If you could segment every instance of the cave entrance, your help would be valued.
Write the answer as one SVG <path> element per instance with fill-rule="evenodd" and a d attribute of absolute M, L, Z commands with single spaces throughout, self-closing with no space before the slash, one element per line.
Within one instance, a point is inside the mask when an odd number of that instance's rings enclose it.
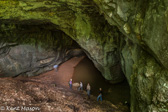
<path fill-rule="evenodd" d="M 54 60 L 53 64 L 52 62 L 43 64 L 39 63 L 35 64 L 38 66 L 35 69 L 32 67 L 25 64 L 25 68 L 21 68 L 19 72 L 25 74 L 27 73 L 25 72 L 31 72 L 31 74 L 35 75 L 44 72 L 49 71 L 51 67 L 52 68 L 55 63 L 56 65 L 55 60 L 56 60 L 63 57 L 69 53 L 71 54 L 71 52 L 67 52 L 67 50 L 72 49 L 81 49 L 80 47 L 75 41 L 60 30 L 59 29 L 58 31 L 56 26 L 50 23 L 44 23 L 46 24 L 38 23 L 40 24 L 35 24 L 36 21 L 31 23 L 31 25 L 27 24 L 27 22 L 19 23 L 15 24 L 11 29 L 11 25 L 6 23 L 4 26 L 8 30 L 0 31 L 4 34 L 3 38 L 0 39 L 4 41 L 4 42 L 15 43 L 23 45 L 27 44 L 31 46 L 35 46 L 34 51 L 38 51 L 39 52 L 35 52 L 23 53 L 24 61 L 25 63 L 29 63 L 33 65 L 29 60 L 26 62 L 24 57 L 28 56 L 28 58 L 32 56 L 34 60 L 32 62 L 46 62 L 42 60 L 46 59 L 46 57 L 51 57 L 53 56 L 58 57 Z M 129 101 L 130 97 L 130 90 L 129 85 L 126 80 L 118 84 L 113 84 L 113 85 L 105 81 L 101 74 L 94 65 L 92 61 L 85 55 L 85 58 L 75 67 L 74 72 L 73 74 L 69 74 L 71 75 L 65 79 L 66 76 L 60 76 L 64 74 L 62 73 L 68 74 L 72 71 L 65 71 L 64 66 L 60 65 L 60 69 L 62 69 L 62 71 L 59 75 L 59 71 L 57 74 L 50 75 L 51 78 L 46 78 L 46 79 L 41 76 L 37 78 L 41 78 L 42 81 L 47 82 L 47 80 L 49 80 L 48 82 L 54 82 L 56 78 L 58 80 L 56 81 L 61 81 L 67 85 L 68 85 L 68 81 L 72 75 L 73 81 L 74 82 L 78 82 L 82 81 L 85 88 L 88 81 L 91 85 L 91 89 L 92 88 L 91 94 L 96 95 L 97 97 L 100 86 L 103 90 L 104 96 L 103 94 L 103 99 L 108 100 L 115 104 L 121 102 Z M 40 53 L 42 48 L 56 51 L 56 53 L 60 51 L 59 55 L 55 55 L 47 56 L 50 54 L 44 53 Z M 72 57 L 75 57 L 72 52 L 72 56 L 65 58 L 65 61 L 60 60 L 65 63 L 71 59 L 75 59 Z M 13 72 L 8 69 L 7 72 L 11 73 L 15 73 Z M 22 65 L 23 63 L 18 61 L 18 64 Z M 6 32 L 10 32 L 9 35 L 5 34 Z M 67 68 L 71 66 L 71 64 L 66 66 L 68 67 Z M 34 54 L 38 54 L 39 55 L 34 55 Z M 49 73 L 47 74 L 52 74 L 53 73 Z M 44 76 L 48 77 L 48 75 Z M 13 54 L 10 55 L 13 56 Z M 21 75 L 23 74 L 18 74 Z"/>
<path fill-rule="evenodd" d="M 84 58 L 84 59 L 80 61 L 78 65 L 75 67 L 73 77 L 72 77 L 74 82 L 78 82 L 82 81 L 84 86 L 85 91 L 86 89 L 87 83 L 89 82 L 91 86 L 91 94 L 95 96 L 97 96 L 99 91 L 100 86 L 103 90 L 103 99 L 112 102 L 113 104 L 124 103 L 126 100 L 129 104 L 130 102 L 130 88 L 128 83 L 126 79 L 122 82 L 117 84 L 111 84 L 104 79 L 102 75 L 97 69 L 94 65 L 92 61 L 87 57 Z"/>

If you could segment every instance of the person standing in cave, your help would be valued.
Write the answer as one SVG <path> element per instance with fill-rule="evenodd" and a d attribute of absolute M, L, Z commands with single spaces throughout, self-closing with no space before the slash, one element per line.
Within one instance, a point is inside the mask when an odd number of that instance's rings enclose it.
<path fill-rule="evenodd" d="M 71 90 L 72 88 L 72 79 L 70 79 L 69 84 Z"/>
<path fill-rule="evenodd" d="M 79 85 L 78 91 L 83 90 L 83 84 L 84 83 L 80 82 L 80 87 Z"/>
<path fill-rule="evenodd" d="M 99 94 L 97 98 L 97 101 L 99 101 L 99 98 L 102 102 L 102 88 L 99 88 Z"/>
<path fill-rule="evenodd" d="M 89 83 L 87 85 L 87 91 L 88 99 L 90 99 L 90 93 L 91 87 Z"/>
<path fill-rule="evenodd" d="M 58 70 L 58 65 L 54 65 L 53 67 L 57 73 Z"/>

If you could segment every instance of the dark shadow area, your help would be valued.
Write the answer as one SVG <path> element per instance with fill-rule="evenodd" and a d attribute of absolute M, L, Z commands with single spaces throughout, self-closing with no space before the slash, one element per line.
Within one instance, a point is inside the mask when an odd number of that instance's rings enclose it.
<path fill-rule="evenodd" d="M 128 83 L 126 79 L 122 82 L 117 84 L 111 84 L 106 81 L 102 76 L 101 74 L 94 65 L 92 61 L 86 57 L 75 67 L 75 69 L 73 77 L 73 81 L 76 82 L 82 81 L 84 86 L 84 90 L 86 90 L 86 87 L 87 83 L 90 83 L 91 87 L 91 94 L 95 96 L 97 96 L 99 92 L 99 91 L 100 86 L 103 90 L 103 99 L 112 102 L 113 104 L 124 103 L 125 103 L 126 100 L 129 104 L 130 102 L 130 88 Z"/>

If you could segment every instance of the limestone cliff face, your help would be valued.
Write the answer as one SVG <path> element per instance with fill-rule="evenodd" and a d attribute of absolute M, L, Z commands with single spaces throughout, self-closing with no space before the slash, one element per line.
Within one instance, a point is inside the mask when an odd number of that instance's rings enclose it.
<path fill-rule="evenodd" d="M 0 8 L 1 30 L 0 37 L 2 41 L 11 45 L 13 50 L 10 51 L 9 54 L 17 51 L 15 49 L 23 44 L 29 44 L 25 47 L 20 47 L 23 49 L 37 49 L 31 44 L 38 46 L 44 45 L 45 41 L 45 36 L 39 36 L 38 43 L 30 40 L 25 42 L 21 41 L 21 43 L 17 37 L 25 37 L 29 38 L 33 36 L 30 31 L 30 35 L 18 35 L 23 33 L 13 33 L 13 31 L 21 31 L 27 27 L 18 27 L 29 25 L 30 28 L 35 27 L 32 25 L 37 25 L 38 33 L 36 29 L 37 35 L 46 30 L 58 29 L 62 31 L 71 38 L 76 41 L 94 63 L 96 67 L 100 70 L 105 78 L 113 83 L 123 80 L 123 76 L 121 70 L 123 71 L 131 87 L 131 112 L 166 112 L 168 108 L 168 57 L 167 53 L 168 33 L 168 4 L 167 0 L 157 0 L 153 1 L 145 0 L 72 0 L 52 0 L 48 1 L 42 0 L 20 1 L 14 0 L 7 0 L 5 1 L 0 1 Z M 61 48 L 55 47 L 61 51 L 66 49 L 69 44 L 61 45 L 64 44 L 59 42 L 51 45 L 58 46 L 60 43 Z M 46 29 L 43 27 L 38 29 L 40 25 L 46 23 L 50 24 Z M 8 24 L 10 23 L 9 28 L 6 28 L 6 24 Z M 13 42 L 19 44 L 18 46 L 13 45 Z M 53 39 L 59 40 L 55 35 Z M 43 50 L 47 46 L 42 46 Z M 10 61 L 5 65 L 11 64 Z M 63 41 L 68 40 L 65 37 Z M 52 52 L 50 57 L 54 56 Z M 29 59 L 31 56 L 26 55 Z M 15 40 L 11 41 L 10 42 L 11 38 Z M 5 48 L 2 43 L 2 48 Z M 53 58 L 49 61 L 55 60 Z M 60 58 L 60 55 L 56 57 Z M 51 34 L 47 32 L 46 34 Z M 17 74 L 20 73 L 16 71 Z M 5 52 L 5 49 L 2 50 Z"/>

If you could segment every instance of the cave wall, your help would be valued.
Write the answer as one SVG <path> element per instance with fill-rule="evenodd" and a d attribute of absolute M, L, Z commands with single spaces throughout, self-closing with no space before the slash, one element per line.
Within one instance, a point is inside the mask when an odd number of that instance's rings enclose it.
<path fill-rule="evenodd" d="M 123 71 L 126 76 L 131 88 L 131 111 L 136 112 L 164 112 L 168 111 L 168 95 L 167 97 L 168 89 L 167 61 L 168 57 L 167 53 L 168 31 L 168 17 L 167 19 L 168 11 L 168 0 L 157 0 L 153 1 L 149 0 L 106 0 L 102 1 L 98 0 L 94 0 L 99 8 L 100 13 L 102 13 L 108 22 L 110 24 L 118 27 L 118 28 L 126 37 L 121 39 L 120 50 L 121 62 Z"/>
<path fill-rule="evenodd" d="M 1 36 L 0 41 L 1 39 L 0 50 L 0 73 L 1 77 L 15 77 L 20 75 L 25 76 L 32 76 L 39 75 L 39 74 L 53 69 L 53 65 L 57 64 L 58 65 L 73 57 L 78 55 L 81 54 L 80 49 L 80 48 L 75 41 L 74 41 L 63 32 L 54 28 L 53 28 L 52 24 L 38 24 L 34 25 L 25 23 L 19 24 L 9 23 L 7 22 L 3 23 L 5 22 L 1 23 L 1 27 L 0 32 Z"/>
<path fill-rule="evenodd" d="M 88 56 L 94 63 L 96 67 L 100 70 L 105 78 L 113 83 L 122 81 L 124 78 L 121 72 L 117 73 L 115 71 L 123 71 L 131 87 L 131 112 L 166 112 L 168 108 L 168 73 L 167 69 L 168 65 L 167 44 L 168 40 L 168 4 L 167 0 L 113 0 L 95 0 L 91 1 L 87 0 L 49 0 L 51 1 L 39 0 L 22 1 L 12 0 L 7 0 L 5 1 L 0 1 L 0 11 L 1 27 L 3 27 L 3 23 L 11 23 L 26 24 L 24 23 L 32 24 L 39 23 L 37 24 L 49 22 L 53 24 L 58 29 L 63 31 L 80 45 Z M 5 34 L 1 34 L 2 38 Z"/>
<path fill-rule="evenodd" d="M 131 111 L 134 112 L 166 112 L 168 108 L 167 102 L 168 94 L 167 96 L 168 90 L 167 82 L 168 74 L 167 76 L 168 70 L 164 68 L 163 68 L 151 54 L 143 49 L 139 46 L 138 45 L 127 42 L 123 47 L 122 51 L 121 52 L 121 57 L 122 66 L 124 73 L 128 75 L 129 73 L 129 78 L 127 75 L 127 78 L 129 81 L 130 86 L 131 90 Z"/>
<path fill-rule="evenodd" d="M 27 22 L 31 24 L 31 21 L 34 21 L 39 20 L 43 23 L 48 22 L 50 22 L 56 25 L 58 29 L 62 30 L 63 31 L 69 36 L 73 39 L 85 50 L 88 55 L 88 57 L 92 60 L 99 71 L 101 71 L 103 76 L 112 83 L 116 83 L 121 81 L 125 78 L 124 77 L 121 70 L 119 58 L 119 54 L 117 50 L 117 42 L 119 36 L 117 28 L 109 25 L 102 15 L 100 15 L 94 2 L 92 1 L 84 1 L 86 0 L 76 1 L 71 0 L 69 1 L 58 1 L 32 0 L 28 2 L 26 1 L 22 1 L 9 0 L 5 1 L 0 1 L 1 8 L 0 13 L 0 18 L 4 21 L 8 20 L 11 21 L 20 23 L 23 22 Z M 116 69 L 121 72 L 116 72 L 115 73 Z M 111 61 L 110 63 L 108 62 Z"/>
<path fill-rule="evenodd" d="M 135 1 L 131 0 L 106 0 L 104 1 L 94 0 L 97 4 L 99 7 L 100 12 L 103 13 L 106 19 L 109 23 L 109 24 L 117 26 L 122 33 L 129 39 L 135 44 L 136 44 L 142 47 L 146 50 L 152 55 L 156 58 L 156 60 L 166 68 L 168 67 L 166 63 L 168 58 L 167 53 L 167 47 L 166 47 L 168 40 L 167 41 L 168 34 L 168 30 L 167 13 L 168 15 L 167 8 L 168 2 L 165 0 L 148 1 L 138 0 Z"/>

